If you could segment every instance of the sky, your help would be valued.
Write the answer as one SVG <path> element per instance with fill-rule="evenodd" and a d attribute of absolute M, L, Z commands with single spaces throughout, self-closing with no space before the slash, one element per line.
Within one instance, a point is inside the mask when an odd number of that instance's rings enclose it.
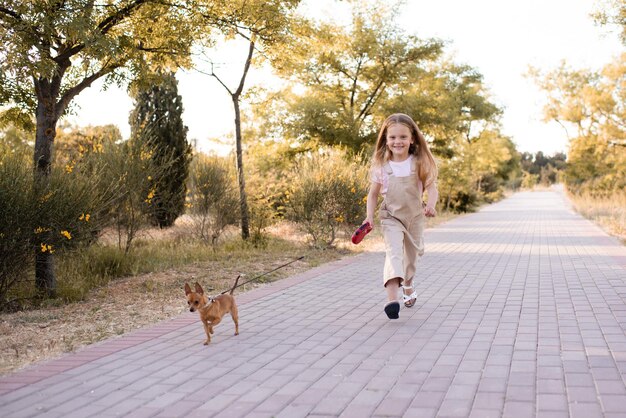
<path fill-rule="evenodd" d="M 597 1 L 591 0 L 406 0 L 397 23 L 405 30 L 422 38 L 439 38 L 446 42 L 446 52 L 455 62 L 470 65 L 480 72 L 494 102 L 504 109 L 502 120 L 502 132 L 512 138 L 520 152 L 543 152 L 549 155 L 567 150 L 567 132 L 556 122 L 543 123 L 542 110 L 545 94 L 536 87 L 533 80 L 525 76 L 530 66 L 546 71 L 556 68 L 564 60 L 570 67 L 598 69 L 625 50 L 619 41 L 617 28 L 597 27 L 590 16 Z M 177 74 L 179 93 L 182 97 L 184 106 L 183 121 L 189 128 L 188 137 L 200 151 L 226 153 L 233 146 L 216 144 L 211 138 L 233 140 L 234 116 L 231 99 L 223 87 L 212 77 L 198 72 L 181 70 Z M 79 109 L 68 120 L 79 125 L 99 125 L 112 123 L 119 127 L 124 137 L 129 135 L 128 116 L 133 103 L 124 90 L 112 87 L 102 92 L 102 84 L 98 82 L 81 93 L 76 100 Z M 229 44 L 215 51 L 211 58 L 217 63 L 216 72 L 234 90 L 238 82 L 246 52 L 242 45 Z M 346 3 L 333 0 L 304 0 L 302 7 L 311 15 L 346 17 Z M 245 87 L 276 82 L 269 71 L 252 69 Z M 418 123 L 420 115 L 414 115 Z"/>

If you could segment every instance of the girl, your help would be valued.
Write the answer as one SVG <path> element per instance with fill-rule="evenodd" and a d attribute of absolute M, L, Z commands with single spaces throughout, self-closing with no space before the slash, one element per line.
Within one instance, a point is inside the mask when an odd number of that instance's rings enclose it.
<path fill-rule="evenodd" d="M 371 177 L 372 181 L 367 199 L 367 217 L 364 221 L 373 226 L 374 213 L 379 195 L 383 194 L 383 201 L 379 212 L 386 249 L 383 281 L 387 292 L 388 302 L 383 309 L 390 319 L 398 319 L 400 306 L 397 300 L 398 289 L 402 284 L 405 307 L 412 307 L 418 298 L 413 288 L 413 280 L 417 263 L 424 252 L 423 232 L 425 216 L 432 217 L 436 215 L 435 207 L 438 197 L 436 181 L 438 172 L 435 161 L 422 134 L 417 125 L 408 115 L 398 113 L 390 116 L 383 123 L 378 138 L 372 161 Z M 429 201 L 424 205 L 421 198 L 425 190 Z"/>

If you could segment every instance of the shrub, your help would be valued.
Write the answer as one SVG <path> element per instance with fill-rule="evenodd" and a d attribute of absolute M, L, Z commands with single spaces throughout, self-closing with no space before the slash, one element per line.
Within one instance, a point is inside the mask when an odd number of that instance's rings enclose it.
<path fill-rule="evenodd" d="M 349 232 L 366 217 L 366 197 L 368 190 L 368 169 L 361 161 L 348 161 L 343 154 L 337 151 L 332 150 L 326 154 L 304 157 L 298 162 L 293 178 L 292 186 L 289 192 L 288 217 L 299 225 L 310 237 L 315 244 L 328 246 L 332 245 L 337 237 L 339 231 Z"/>
<path fill-rule="evenodd" d="M 523 188 L 530 189 L 534 188 L 538 183 L 539 181 L 539 175 L 537 174 L 531 174 L 527 172 L 523 172 L 522 185 Z"/>
<path fill-rule="evenodd" d="M 215 246 L 219 238 L 227 226 L 237 224 L 239 219 L 239 202 L 233 177 L 228 168 L 228 161 L 217 157 L 209 157 L 202 154 L 197 154 L 192 163 L 188 189 L 189 189 L 188 203 L 190 216 L 200 239 Z"/>
<path fill-rule="evenodd" d="M 109 223 L 116 228 L 118 236 L 118 246 L 128 253 L 138 232 L 149 224 L 148 219 L 148 214 L 153 213 L 150 209 L 155 203 L 154 198 L 158 189 L 154 181 L 169 170 L 172 160 L 162 160 L 157 164 L 152 157 L 152 153 L 148 146 L 143 141 L 127 141 L 119 144 L 115 143 L 106 143 L 98 154 L 99 162 L 103 166 L 101 183 L 99 193 L 105 194 L 112 190 L 114 195 L 108 215 Z"/>
<path fill-rule="evenodd" d="M 0 153 L 0 236 L 0 304 L 6 307 L 12 304 L 9 295 L 10 289 L 26 278 L 34 269 L 34 254 L 38 251 L 46 253 L 58 253 L 77 248 L 93 240 L 95 234 L 105 220 L 104 214 L 111 195 L 98 193 L 101 178 L 91 174 L 100 170 L 89 164 L 55 167 L 45 181 L 35 182 L 33 173 L 32 160 L 24 154 L 10 152 Z"/>
<path fill-rule="evenodd" d="M 248 148 L 246 152 L 246 186 L 248 198 L 250 221 L 251 243 L 255 246 L 266 246 L 268 242 L 267 228 L 284 219 L 286 211 L 287 192 L 290 186 L 294 162 L 298 151 L 285 142 L 259 141 Z"/>

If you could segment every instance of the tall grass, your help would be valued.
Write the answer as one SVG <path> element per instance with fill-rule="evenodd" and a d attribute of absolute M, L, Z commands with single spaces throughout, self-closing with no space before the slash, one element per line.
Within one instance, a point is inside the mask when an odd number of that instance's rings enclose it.
<path fill-rule="evenodd" d="M 596 196 L 589 193 L 576 194 L 568 193 L 568 196 L 572 203 L 576 211 L 585 217 L 599 224 L 609 233 L 619 238 L 622 243 L 626 244 L 626 191 L 620 191 L 608 196 Z"/>
<path fill-rule="evenodd" d="M 13 297 L 21 302 L 21 308 L 40 306 L 56 306 L 83 300 L 95 289 L 106 285 L 115 279 L 195 265 L 206 265 L 208 271 L 221 269 L 234 265 L 246 265 L 245 273 L 251 276 L 262 273 L 264 263 L 282 259 L 286 261 L 305 255 L 307 264 L 312 267 L 338 258 L 349 252 L 341 249 L 323 250 L 310 247 L 305 243 L 268 235 L 265 247 L 259 247 L 243 240 L 236 234 L 232 234 L 217 246 L 211 246 L 200 239 L 170 239 L 166 238 L 152 239 L 138 239 L 129 253 L 115 244 L 104 245 L 100 244 L 88 246 L 76 251 L 59 254 L 56 265 L 58 286 L 56 299 L 43 299 L 35 297 L 35 291 L 31 281 L 26 280 L 11 291 Z"/>

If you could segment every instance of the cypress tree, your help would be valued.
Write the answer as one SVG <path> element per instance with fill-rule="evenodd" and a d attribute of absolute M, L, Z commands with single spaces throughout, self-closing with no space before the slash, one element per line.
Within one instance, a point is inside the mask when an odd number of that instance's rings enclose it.
<path fill-rule="evenodd" d="M 192 147 L 186 140 L 188 128 L 183 124 L 182 117 L 183 108 L 182 99 L 177 90 L 177 81 L 173 73 L 165 73 L 154 77 L 139 84 L 134 95 L 135 106 L 129 117 L 129 121 L 131 128 L 131 140 L 144 142 L 150 150 L 150 156 L 158 166 L 167 167 L 163 174 L 155 179 L 147 179 L 147 187 L 150 197 L 147 201 L 146 210 L 151 223 L 162 228 L 171 226 L 174 222 L 184 211 L 186 191 L 186 182 L 189 172 L 189 167 L 192 156 Z"/>

